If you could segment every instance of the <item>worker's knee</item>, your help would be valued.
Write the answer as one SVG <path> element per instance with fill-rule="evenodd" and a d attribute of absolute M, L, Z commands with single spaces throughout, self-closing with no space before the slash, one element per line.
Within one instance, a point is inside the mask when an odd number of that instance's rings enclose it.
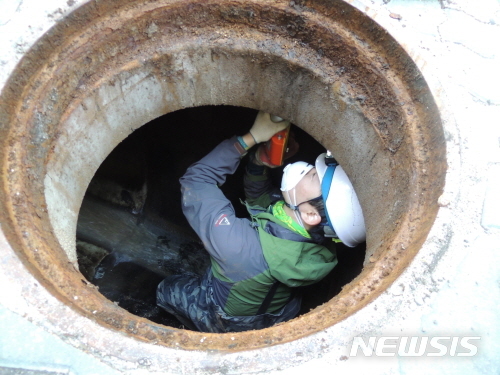
<path fill-rule="evenodd" d="M 156 293 L 156 297 L 157 305 L 163 307 L 167 305 L 167 297 L 169 294 L 169 289 L 168 291 L 169 286 L 167 282 L 166 283 L 167 279 L 162 280 L 157 287 Z"/>
<path fill-rule="evenodd" d="M 186 310 L 193 301 L 194 296 L 198 295 L 197 290 L 198 288 L 199 290 L 200 278 L 194 275 L 174 275 L 166 278 L 157 286 L 157 304 L 161 306 L 172 306 Z"/>

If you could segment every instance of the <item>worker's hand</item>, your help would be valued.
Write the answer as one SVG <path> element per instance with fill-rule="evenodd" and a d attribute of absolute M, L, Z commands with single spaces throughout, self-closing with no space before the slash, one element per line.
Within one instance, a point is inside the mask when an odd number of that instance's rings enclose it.
<path fill-rule="evenodd" d="M 273 135 L 289 126 L 290 122 L 286 120 L 280 121 L 282 122 L 274 123 L 270 118 L 270 114 L 260 111 L 257 116 L 251 129 L 250 128 L 250 133 L 253 137 L 256 143 L 267 142 Z"/>

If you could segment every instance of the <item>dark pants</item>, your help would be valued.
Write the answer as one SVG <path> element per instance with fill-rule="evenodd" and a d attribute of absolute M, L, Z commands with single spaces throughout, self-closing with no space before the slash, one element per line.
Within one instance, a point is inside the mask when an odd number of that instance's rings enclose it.
<path fill-rule="evenodd" d="M 295 317 L 300 308 L 301 298 L 295 296 L 278 314 L 271 314 L 267 313 L 253 316 L 228 316 L 219 305 L 214 301 L 212 289 L 212 273 L 210 267 L 204 276 L 192 275 L 179 275 L 169 276 L 160 283 L 157 290 L 157 304 L 175 317 L 189 329 L 215 333 L 234 332 L 267 328 L 275 324 L 289 320 Z"/>

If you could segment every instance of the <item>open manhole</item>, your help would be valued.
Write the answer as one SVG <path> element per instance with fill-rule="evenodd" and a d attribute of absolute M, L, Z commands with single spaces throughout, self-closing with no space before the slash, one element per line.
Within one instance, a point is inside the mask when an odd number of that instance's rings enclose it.
<path fill-rule="evenodd" d="M 248 131 L 258 111 L 239 107 L 225 106 L 204 106 L 181 110 L 160 117 L 143 126 L 130 135 L 115 148 L 97 170 L 87 189 L 80 209 L 77 227 L 77 250 L 79 269 L 88 281 L 99 287 L 99 291 L 105 296 L 130 312 L 162 324 L 179 328 L 183 326 L 156 305 L 156 286 L 168 275 L 188 273 L 203 275 L 209 264 L 209 255 L 195 233 L 191 229 L 181 210 L 181 197 L 179 180 L 188 166 L 202 158 L 221 141 L 235 134 L 243 134 Z M 332 272 L 319 283 L 302 289 L 303 300 L 301 313 L 305 313 L 330 299 L 361 272 L 365 255 L 365 243 L 353 248 L 337 243 L 336 250 L 339 263 Z M 247 158 L 243 158 L 241 167 L 220 187 L 232 203 L 238 217 L 249 217 L 245 207 L 240 201 L 244 196 L 243 173 Z M 292 126 L 294 137 L 300 144 L 299 152 L 286 162 L 303 160 L 313 164 L 316 157 L 325 150 L 319 143 L 299 128 Z M 283 171 L 283 167 L 270 170 L 275 186 L 279 186 Z"/>
<path fill-rule="evenodd" d="M 2 126 L 0 130 L 2 170 L 0 212 L 3 230 L 22 262 L 51 293 L 84 316 L 112 330 L 118 331 L 145 341 L 172 348 L 228 351 L 249 350 L 303 338 L 349 317 L 383 292 L 408 265 L 425 239 L 436 216 L 446 168 L 444 138 L 436 105 L 419 71 L 405 52 L 385 31 L 360 12 L 341 1 L 182 1 L 89 1 L 56 25 L 25 56 L 3 90 L 0 111 Z M 238 133 L 238 128 L 205 120 L 206 113 L 219 110 L 244 118 L 247 111 L 263 110 L 291 120 L 298 130 L 334 153 L 352 181 L 362 205 L 367 229 L 367 241 L 360 273 L 329 300 L 316 302 L 314 309 L 289 322 L 268 329 L 234 334 L 205 334 L 179 329 L 134 315 L 103 296 L 79 271 L 76 236 L 78 217 L 89 184 L 103 162 L 123 140 L 140 135 L 142 126 L 166 115 L 198 116 L 196 132 L 191 128 L 194 137 L 210 133 L 221 137 Z M 164 136 L 179 130 L 171 123 L 163 125 Z M 192 155 L 199 151 L 187 145 L 176 145 Z M 182 173 L 186 166 L 179 162 L 170 173 Z M 135 198 L 125 191 L 123 201 L 135 202 Z M 130 191 L 140 192 L 140 183 Z"/>

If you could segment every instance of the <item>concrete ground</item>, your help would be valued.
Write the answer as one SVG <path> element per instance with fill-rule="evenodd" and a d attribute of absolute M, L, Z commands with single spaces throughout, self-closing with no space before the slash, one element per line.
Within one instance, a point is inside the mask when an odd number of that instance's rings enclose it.
<path fill-rule="evenodd" d="M 407 269 L 384 294 L 356 314 L 311 338 L 250 352 L 237 353 L 218 359 L 215 355 L 206 360 L 214 364 L 212 373 L 243 373 L 224 365 L 230 361 L 245 361 L 249 358 L 259 358 L 267 364 L 246 373 L 303 374 L 360 373 L 364 371 L 375 374 L 500 374 L 500 325 L 497 312 L 500 301 L 500 112 L 499 72 L 500 4 L 497 0 L 468 1 L 464 0 L 417 1 L 409 0 L 349 0 L 351 4 L 379 23 L 405 48 L 421 70 L 434 96 L 440 110 L 447 142 L 448 171 L 445 190 L 439 201 L 441 207 L 436 221 L 422 249 Z M 0 373 L 52 374 L 150 374 L 148 357 L 132 366 L 121 366 L 112 358 L 98 357 L 88 350 L 82 350 L 85 333 L 78 337 L 53 334 L 42 315 L 31 310 L 28 302 L 22 298 L 11 276 L 20 265 L 4 251 L 10 246 L 0 230 L 0 330 Z M 85 1 L 81 0 L 0 0 L 0 81 L 2 86 L 21 57 L 45 31 Z M 419 356 L 393 355 L 404 337 L 426 337 L 435 344 L 427 347 L 445 356 Z M 376 336 L 374 354 L 364 347 L 353 353 L 351 346 L 356 336 L 368 341 Z M 178 354 L 195 361 L 204 356 L 190 352 Z M 57 301 L 46 292 L 48 306 L 57 306 Z M 166 365 L 163 373 L 175 373 Z M 190 373 L 187 364 L 184 372 Z"/>

